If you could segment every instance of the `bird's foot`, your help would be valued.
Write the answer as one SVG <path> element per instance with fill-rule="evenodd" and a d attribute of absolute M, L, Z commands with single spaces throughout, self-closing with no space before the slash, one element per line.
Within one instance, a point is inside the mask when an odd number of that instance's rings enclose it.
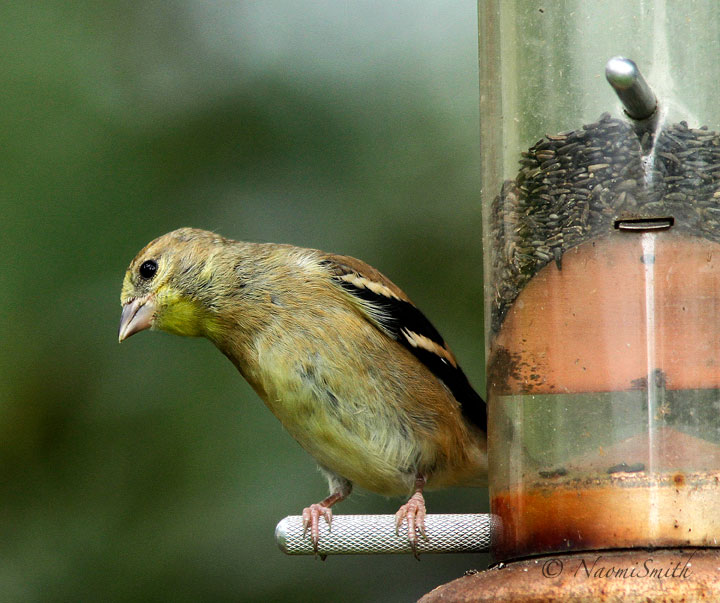
<path fill-rule="evenodd" d="M 427 540 L 425 525 L 426 508 L 422 492 L 416 491 L 406 504 L 402 505 L 395 515 L 396 535 L 399 535 L 399 530 L 404 520 L 407 520 L 408 530 L 408 539 L 414 556 L 419 559 L 417 548 L 418 534 L 425 540 Z"/>
<path fill-rule="evenodd" d="M 318 551 L 319 533 L 319 527 L 320 517 L 324 518 L 329 528 L 331 528 L 332 522 L 332 511 L 329 506 L 326 506 L 321 503 L 312 504 L 304 509 L 302 513 L 303 533 L 303 537 L 305 537 L 309 528 L 310 532 L 310 537 L 315 553 Z"/>
<path fill-rule="evenodd" d="M 352 484 L 343 478 L 334 476 L 330 483 L 333 490 L 329 496 L 318 503 L 314 503 L 304 509 L 302 513 L 303 535 L 303 539 L 307 534 L 309 528 L 310 532 L 310 538 L 317 558 L 318 553 L 319 531 L 320 518 L 323 516 L 330 530 L 332 526 L 332 512 L 330 507 L 346 498 L 350 493 L 352 489 Z M 326 555 L 320 554 L 320 559 L 325 560 Z"/>

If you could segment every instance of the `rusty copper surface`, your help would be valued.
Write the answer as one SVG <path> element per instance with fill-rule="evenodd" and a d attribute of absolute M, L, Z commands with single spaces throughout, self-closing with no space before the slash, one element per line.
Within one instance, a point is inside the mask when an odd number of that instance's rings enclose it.
<path fill-rule="evenodd" d="M 704 547 L 720 545 L 720 511 L 718 504 L 720 472 L 684 473 L 679 472 L 650 475 L 643 473 L 592 474 L 582 480 L 572 475 L 555 479 L 550 483 L 528 483 L 525 487 L 498 493 L 492 497 L 492 511 L 502 521 L 503 530 L 496 537 L 493 547 L 496 558 L 502 560 L 552 552 L 568 552 L 576 550 L 619 548 L 627 549 L 651 545 L 657 547 Z"/>
<path fill-rule="evenodd" d="M 620 602 L 625 603 L 662 603 L 706 601 L 720 602 L 720 549 L 692 549 L 677 549 L 593 551 L 583 553 L 540 557 L 511 563 L 468 575 L 438 587 L 420 599 L 420 603 L 507 601 L 522 603 L 548 603 L 553 602 L 586 603 Z"/>
<path fill-rule="evenodd" d="M 648 329 L 652 327 L 655 347 L 652 364 L 667 376 L 667 389 L 720 388 L 720 323 L 716 320 L 720 307 L 720 245 L 703 239 L 666 235 L 654 238 L 653 255 L 648 258 L 641 236 L 613 237 L 590 241 L 567 251 L 563 257 L 561 271 L 551 262 L 532 278 L 514 302 L 491 349 L 488 371 L 488 388 L 501 394 L 625 391 L 647 374 Z M 646 301 L 650 285 L 655 314 L 648 321 Z"/>

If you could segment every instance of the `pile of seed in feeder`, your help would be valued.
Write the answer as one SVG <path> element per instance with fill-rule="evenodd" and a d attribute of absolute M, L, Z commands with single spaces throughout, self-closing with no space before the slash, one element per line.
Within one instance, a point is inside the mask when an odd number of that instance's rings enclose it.
<path fill-rule="evenodd" d="M 491 329 L 497 333 L 510 306 L 528 281 L 545 265 L 552 262 L 561 270 L 563 252 L 579 244 L 613 232 L 617 219 L 674 217 L 674 230 L 720 242 L 720 133 L 703 128 L 692 129 L 684 122 L 665 126 L 654 133 L 646 132 L 639 136 L 630 124 L 604 113 L 598 122 L 586 125 L 577 130 L 552 136 L 548 135 L 522 154 L 520 170 L 515 180 L 506 180 L 492 205 L 490 215 L 492 281 L 495 285 L 492 302 Z"/>

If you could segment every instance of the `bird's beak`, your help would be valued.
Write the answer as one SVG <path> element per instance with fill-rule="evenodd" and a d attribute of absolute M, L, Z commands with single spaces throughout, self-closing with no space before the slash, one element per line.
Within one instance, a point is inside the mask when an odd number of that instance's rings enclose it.
<path fill-rule="evenodd" d="M 155 305 L 153 296 L 148 296 L 132 300 L 124 304 L 121 316 L 118 338 L 120 342 L 136 333 L 151 327 L 153 318 L 155 313 Z"/>

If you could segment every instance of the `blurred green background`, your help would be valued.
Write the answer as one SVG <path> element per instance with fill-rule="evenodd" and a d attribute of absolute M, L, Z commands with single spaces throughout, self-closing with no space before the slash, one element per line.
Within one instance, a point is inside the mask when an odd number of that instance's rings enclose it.
<path fill-rule="evenodd" d="M 484 391 L 483 363 L 476 8 L 474 1 L 338 1 L 130 2 L 111 0 L 101 3 L 5 3 L 0 10 L 2 44 L 0 134 L 2 208 L 0 456 L 0 601 L 410 601 L 469 569 L 486 567 L 486 556 L 363 557 L 290 558 L 278 551 L 272 535 L 277 521 L 326 496 L 326 484 L 309 456 L 291 439 L 233 368 L 207 341 L 144 333 L 118 346 L 119 294 L 124 270 L 137 251 L 152 238 L 182 225 L 209 228 L 231 238 L 292 243 L 360 257 L 383 271 L 404 288 L 450 342 L 477 389 Z M 427 494 L 429 512 L 486 511 L 487 491 L 466 489 Z M 336 513 L 393 513 L 401 502 L 358 491 Z"/>

